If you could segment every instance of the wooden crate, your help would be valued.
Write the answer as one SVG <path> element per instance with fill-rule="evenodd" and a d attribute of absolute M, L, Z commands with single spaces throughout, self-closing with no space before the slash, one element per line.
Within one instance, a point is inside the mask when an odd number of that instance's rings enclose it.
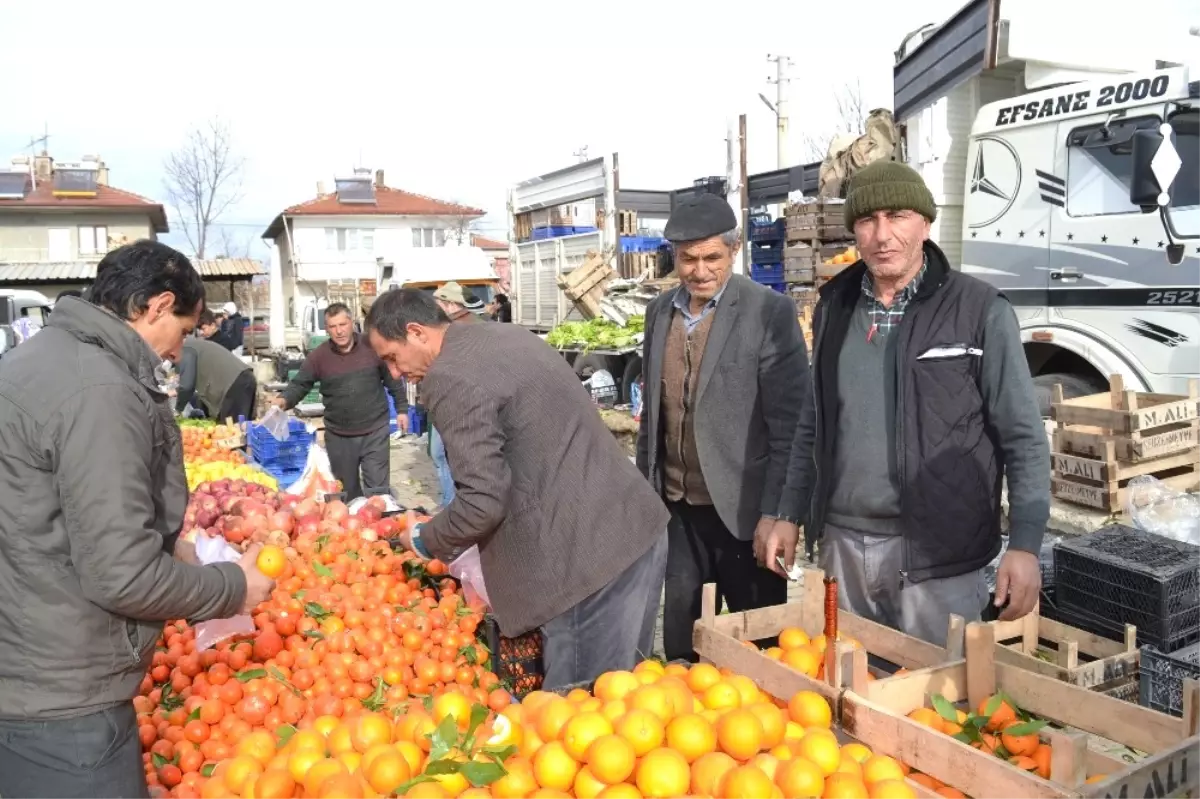
<path fill-rule="evenodd" d="M 569 272 L 557 278 L 557 285 L 576 306 L 584 317 L 590 319 L 601 316 L 600 302 L 604 295 L 604 290 L 609 280 L 615 276 L 615 272 L 603 256 L 590 250 L 581 264 Z"/>
<path fill-rule="evenodd" d="M 1086 689 L 1104 689 L 1137 676 L 1140 656 L 1136 641 L 1136 626 L 1125 625 L 1125 642 L 1115 642 L 1042 616 L 1036 607 L 1033 612 L 1018 620 L 990 622 L 996 641 L 996 660 L 1001 663 L 1010 664 Z M 1051 661 L 1039 657 L 1040 652 L 1049 652 L 1055 658 Z"/>
<path fill-rule="evenodd" d="M 787 234 L 787 241 L 851 241 L 853 237 L 846 228 L 844 222 L 844 204 L 819 201 L 806 203 L 788 205 L 785 210 Z"/>
<path fill-rule="evenodd" d="M 638 216 L 636 211 L 622 210 L 617 210 L 617 217 L 618 235 L 623 236 L 632 236 L 637 234 L 638 228 Z M 597 226 L 602 228 L 602 225 Z"/>
<path fill-rule="evenodd" d="M 802 571 L 801 599 L 786 604 L 749 611 L 717 615 L 716 584 L 707 584 L 703 591 L 701 616 L 693 630 L 693 648 L 701 658 L 754 678 L 762 689 L 778 697 L 788 697 L 800 690 L 809 690 L 823 695 L 836 713 L 838 698 L 847 683 L 843 680 L 841 651 L 848 651 L 850 645 L 845 642 L 827 646 L 823 679 L 816 679 L 803 674 L 755 649 L 746 646 L 745 642 L 773 638 L 787 627 L 800 628 L 811 638 L 823 634 L 825 621 L 823 571 L 805 567 Z M 948 626 L 949 648 L 940 647 L 842 610 L 838 615 L 839 635 L 857 640 L 868 653 L 907 669 L 914 669 L 955 660 L 962 655 L 962 618 L 952 617 Z"/>
<path fill-rule="evenodd" d="M 1200 381 L 1190 380 L 1188 396 L 1125 391 L 1121 375 L 1110 376 L 1110 392 L 1063 400 L 1060 386 L 1053 389 L 1051 417 L 1056 423 L 1054 434 L 1054 451 L 1071 455 L 1108 459 L 1110 451 L 1118 461 L 1135 463 L 1191 450 L 1200 446 Z"/>
<path fill-rule="evenodd" d="M 657 253 L 649 252 L 641 252 L 639 253 L 622 253 L 619 258 L 621 277 L 634 279 L 642 276 L 651 277 L 655 274 L 657 267 Z"/>
<path fill-rule="evenodd" d="M 967 625 L 964 660 L 871 682 L 866 679 L 866 657 L 856 651 L 845 653 L 843 671 L 850 674 L 852 688 L 843 693 L 840 718 L 846 732 L 876 751 L 891 755 L 972 797 L 1097 797 L 1196 796 L 1200 788 L 1200 738 L 1197 734 L 1197 720 L 1200 716 L 1200 689 L 1195 681 L 1187 681 L 1184 719 L 1173 717 L 996 660 L 995 627 L 979 623 Z M 907 717 L 914 709 L 931 706 L 931 696 L 938 695 L 953 704 L 975 708 L 999 692 L 1031 715 L 1054 723 L 1039 735 L 1053 747 L 1049 780 L 1028 772 Z M 1130 764 L 1090 749 L 1086 732 L 1149 754 L 1144 760 Z M 1086 783 L 1087 777 L 1105 775 L 1099 782 Z"/>
<path fill-rule="evenodd" d="M 533 224 L 531 212 L 524 212 L 514 215 L 514 230 L 513 232 L 515 241 L 520 242 L 529 241 L 532 237 Z"/>

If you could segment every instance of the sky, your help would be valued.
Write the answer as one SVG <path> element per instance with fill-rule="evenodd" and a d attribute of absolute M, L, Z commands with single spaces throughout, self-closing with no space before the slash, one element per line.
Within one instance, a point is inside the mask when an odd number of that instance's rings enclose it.
<path fill-rule="evenodd" d="M 623 188 L 678 189 L 700 176 L 725 174 L 727 120 L 747 113 L 749 172 L 776 169 L 775 116 L 757 96 L 775 97 L 769 53 L 791 56 L 789 162 L 806 163 L 804 136 L 824 136 L 839 125 L 835 97 L 849 85 L 859 85 L 866 108 L 891 107 L 894 52 L 909 31 L 947 19 L 963 0 L 927 0 L 919 6 L 876 0 L 847 3 L 788 0 L 704 4 L 650 0 L 477 2 L 292 2 L 211 0 L 201 5 L 115 0 L 101 5 L 44 0 L 34 3 L 0 2 L 0 30 L 7 33 L 0 55 L 0 160 L 30 152 L 29 141 L 49 131 L 49 152 L 60 161 L 98 153 L 108 165 L 111 184 L 164 202 L 162 162 L 198 123 L 217 117 L 229 123 L 244 169 L 240 202 L 221 219 L 233 239 L 264 256 L 259 236 L 281 209 L 316 196 L 316 184 L 360 167 L 385 170 L 387 185 L 486 209 L 480 232 L 505 239 L 505 195 L 512 183 L 572 164 L 584 145 L 590 157 L 619 152 Z M 182 244 L 173 220 L 169 242 Z"/>

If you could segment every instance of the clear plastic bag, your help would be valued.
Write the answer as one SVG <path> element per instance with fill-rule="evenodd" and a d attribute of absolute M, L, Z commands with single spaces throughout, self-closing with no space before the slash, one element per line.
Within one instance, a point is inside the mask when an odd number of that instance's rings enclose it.
<path fill-rule="evenodd" d="M 259 423 L 263 427 L 278 441 L 286 441 L 290 437 L 288 415 L 277 406 L 273 406 L 265 413 Z"/>
<path fill-rule="evenodd" d="M 251 615 L 240 615 L 225 619 L 215 619 L 199 623 L 196 627 L 195 648 L 199 651 L 203 651 L 229 638 L 254 634 L 256 629 Z M 222 562 L 237 562 L 242 555 L 221 537 L 210 537 L 202 533 L 196 536 L 195 547 L 197 560 L 204 565 Z"/>
<path fill-rule="evenodd" d="M 460 580 L 463 584 L 466 598 L 470 601 L 477 596 L 486 606 L 490 607 L 490 603 L 485 585 L 479 551 L 477 546 L 473 546 L 463 552 L 447 566 L 450 575 Z"/>
<path fill-rule="evenodd" d="M 331 466 L 326 450 L 318 444 L 313 444 L 309 449 L 305 469 L 299 478 L 292 484 L 286 488 L 286 492 L 295 495 L 314 498 L 319 501 L 324 501 L 326 494 L 336 493 L 340 490 L 336 480 L 332 473 Z"/>
<path fill-rule="evenodd" d="M 1194 545 L 1200 546 L 1200 497 L 1172 489 L 1153 476 L 1145 475 L 1131 479 L 1126 492 L 1125 509 L 1136 527 L 1144 531 Z"/>

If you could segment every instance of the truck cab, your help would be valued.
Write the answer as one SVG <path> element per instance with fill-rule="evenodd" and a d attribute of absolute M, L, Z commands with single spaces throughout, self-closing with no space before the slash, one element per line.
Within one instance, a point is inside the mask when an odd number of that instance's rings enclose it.
<path fill-rule="evenodd" d="M 0 289 L 0 357 L 17 345 L 18 337 L 12 326 L 21 317 L 30 317 L 40 325 L 44 325 L 54 304 L 40 292 L 18 289 Z"/>

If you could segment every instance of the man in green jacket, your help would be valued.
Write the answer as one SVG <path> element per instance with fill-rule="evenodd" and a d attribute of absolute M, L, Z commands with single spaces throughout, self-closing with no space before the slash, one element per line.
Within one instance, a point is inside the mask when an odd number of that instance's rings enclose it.
<path fill-rule="evenodd" d="M 181 414 L 190 401 L 194 406 L 198 400 L 208 417 L 223 421 L 229 417 L 236 421 L 241 417 L 248 420 L 254 417 L 257 384 L 250 366 L 219 343 L 199 336 L 192 336 L 184 340 L 178 365 L 179 371 L 176 411 Z M 199 328 L 204 331 L 207 322 L 215 323 L 211 313 L 206 310 L 200 315 Z"/>

